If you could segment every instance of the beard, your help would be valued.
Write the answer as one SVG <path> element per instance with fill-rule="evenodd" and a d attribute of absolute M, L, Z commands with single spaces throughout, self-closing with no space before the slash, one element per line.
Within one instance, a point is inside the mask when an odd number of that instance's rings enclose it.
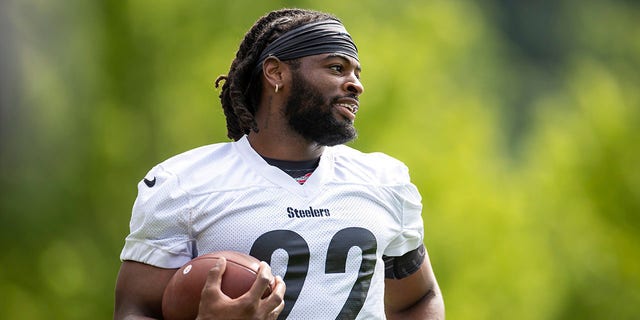
<path fill-rule="evenodd" d="M 306 139 L 317 143 L 323 146 L 332 146 L 345 143 L 355 139 L 357 136 L 357 132 L 351 120 L 346 119 L 340 120 L 336 118 L 333 112 L 333 104 L 341 97 L 336 97 L 332 99 L 325 99 L 321 92 L 314 87 L 297 72 L 293 72 L 292 77 L 292 87 L 291 94 L 285 107 L 285 115 L 288 119 L 289 124 L 292 129 Z"/>

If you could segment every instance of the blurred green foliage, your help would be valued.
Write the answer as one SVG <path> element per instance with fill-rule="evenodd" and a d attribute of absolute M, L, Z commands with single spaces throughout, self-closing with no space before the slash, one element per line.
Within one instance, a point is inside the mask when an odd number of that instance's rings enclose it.
<path fill-rule="evenodd" d="M 279 7 L 305 7 L 331 12 L 341 17 L 360 48 L 365 88 L 357 124 L 361 136 L 352 145 L 365 151 L 383 151 L 405 161 L 423 195 L 427 246 L 445 298 L 448 319 L 636 319 L 640 313 L 640 4 L 632 1 L 565 0 L 556 2 L 474 1 L 248 1 L 66 1 L 18 0 L 0 2 L 0 134 L 0 239 L 7 245 L 0 255 L 0 319 L 111 319 L 114 285 L 137 183 L 150 167 L 170 156 L 203 144 L 227 141 L 224 119 L 212 81 L 227 70 L 242 36 L 260 15 Z"/>

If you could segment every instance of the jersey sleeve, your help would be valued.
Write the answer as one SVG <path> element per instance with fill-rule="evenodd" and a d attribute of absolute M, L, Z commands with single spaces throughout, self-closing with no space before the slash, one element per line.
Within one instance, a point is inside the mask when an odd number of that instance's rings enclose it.
<path fill-rule="evenodd" d="M 190 215 L 192 210 L 188 193 L 181 188 L 179 177 L 165 170 L 160 165 L 153 168 L 138 185 L 138 195 L 133 206 L 130 224 L 130 233 L 125 240 L 125 244 L 120 256 L 120 260 L 132 260 L 164 268 L 177 268 L 188 262 L 192 258 L 194 243 L 190 233 Z"/>
<path fill-rule="evenodd" d="M 424 233 L 424 228 L 422 216 L 422 199 L 417 187 L 410 182 L 408 171 L 404 166 L 403 174 L 405 178 L 401 184 L 393 187 L 393 193 L 396 200 L 401 227 L 401 232 L 394 238 L 385 251 L 383 255 L 398 257 L 423 245 Z"/>

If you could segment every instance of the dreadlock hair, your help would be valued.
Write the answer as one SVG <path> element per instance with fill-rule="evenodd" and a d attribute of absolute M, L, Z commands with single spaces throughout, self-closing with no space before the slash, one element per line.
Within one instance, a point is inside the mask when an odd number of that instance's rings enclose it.
<path fill-rule="evenodd" d="M 246 34 L 240 45 L 235 57 L 231 64 L 228 74 L 219 76 L 214 83 L 217 89 L 221 81 L 224 80 L 220 95 L 222 107 L 226 118 L 228 137 L 236 141 L 251 131 L 258 132 L 257 123 L 254 117 L 262 90 L 261 79 L 262 71 L 254 72 L 259 57 L 266 46 L 288 31 L 303 25 L 313 22 L 332 19 L 337 21 L 341 21 L 332 15 L 321 12 L 302 9 L 281 9 L 269 13 L 259 19 Z M 290 61 L 295 63 L 295 59 Z"/>

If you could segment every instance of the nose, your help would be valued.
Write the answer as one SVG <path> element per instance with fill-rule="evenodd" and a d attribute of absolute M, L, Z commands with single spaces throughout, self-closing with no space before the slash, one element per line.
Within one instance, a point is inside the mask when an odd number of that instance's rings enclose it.
<path fill-rule="evenodd" d="M 357 96 L 361 95 L 364 92 L 364 88 L 358 77 L 355 76 L 355 74 L 352 74 L 350 78 L 345 82 L 344 86 L 345 90 L 356 95 Z"/>

